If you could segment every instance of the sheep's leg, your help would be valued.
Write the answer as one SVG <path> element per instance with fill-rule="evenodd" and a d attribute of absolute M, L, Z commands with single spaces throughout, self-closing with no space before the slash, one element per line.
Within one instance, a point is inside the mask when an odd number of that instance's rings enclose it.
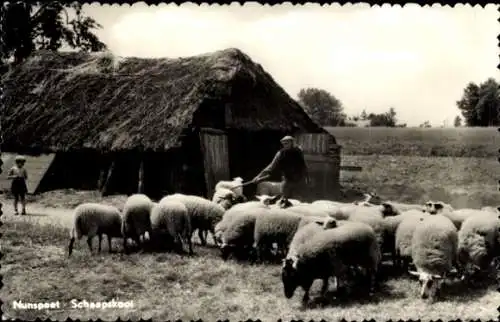
<path fill-rule="evenodd" d="M 326 292 L 328 291 L 329 282 L 329 278 L 327 277 L 325 278 L 323 278 L 323 284 L 321 289 L 321 293 L 322 297 L 325 297 L 326 296 Z"/>
<path fill-rule="evenodd" d="M 200 240 L 201 245 L 204 246 L 206 245 L 206 240 L 204 236 L 204 232 L 203 230 L 199 228 L 198 231 L 198 236 Z"/>
<path fill-rule="evenodd" d="M 127 243 L 127 239 L 129 238 L 125 235 L 124 237 L 123 235 L 123 247 L 125 254 L 128 254 L 129 253 L 129 249 Z"/>
<path fill-rule="evenodd" d="M 101 251 L 102 235 L 103 234 L 98 234 L 98 253 L 102 252 Z"/>
<path fill-rule="evenodd" d="M 310 299 L 309 294 L 310 289 L 312 284 L 312 281 L 308 281 L 304 286 L 303 284 L 304 292 L 305 290 L 302 300 L 302 307 L 305 308 L 309 302 Z"/>
<path fill-rule="evenodd" d="M 189 251 L 189 255 L 193 255 L 194 253 L 193 251 L 191 238 L 189 238 L 190 236 L 190 234 L 186 234 L 185 241 L 185 243 L 187 243 Z"/>
<path fill-rule="evenodd" d="M 87 239 L 87 243 L 90 251 L 92 254 L 92 240 L 93 236 L 88 236 Z"/>
<path fill-rule="evenodd" d="M 73 236 L 70 240 L 68 247 L 68 257 L 70 257 L 72 253 L 73 248 L 75 240 L 75 239 Z"/>
<path fill-rule="evenodd" d="M 107 235 L 108 245 L 108 250 L 110 254 L 112 251 L 112 242 L 111 244 L 112 237 L 109 235 Z"/>

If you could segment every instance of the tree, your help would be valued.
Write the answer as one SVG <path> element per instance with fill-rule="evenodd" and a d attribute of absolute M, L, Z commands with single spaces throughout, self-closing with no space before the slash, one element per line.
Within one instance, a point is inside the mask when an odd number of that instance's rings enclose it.
<path fill-rule="evenodd" d="M 82 14 L 82 4 L 75 2 L 71 4 L 60 1 L 51 1 L 43 2 L 39 5 L 17 1 L 8 3 L 2 4 L 0 15 L 4 18 L 2 22 L 2 34 L 1 60 L 4 68 L 8 60 L 13 59 L 13 64 L 18 64 L 25 60 L 31 53 L 37 50 L 48 50 L 55 51 L 61 48 L 64 44 L 74 49 L 78 48 L 83 51 L 99 51 L 106 49 L 106 45 L 102 42 L 98 38 L 91 30 L 103 27 L 93 19 Z M 72 9 L 76 15 L 71 19 L 67 9 Z"/>
<path fill-rule="evenodd" d="M 428 120 L 423 123 L 418 126 L 421 128 L 431 128 L 431 125 L 429 121 Z"/>
<path fill-rule="evenodd" d="M 456 102 L 458 108 L 459 108 L 467 126 L 494 126 L 500 124 L 500 120 L 498 112 L 500 108 L 500 97 L 499 84 L 494 78 L 490 78 L 479 85 L 472 82 L 468 84 L 464 90 L 462 98 Z"/>
<path fill-rule="evenodd" d="M 360 116 L 361 120 L 367 120 L 368 118 L 368 114 L 367 114 L 365 109 L 364 109 L 361 114 Z"/>
<path fill-rule="evenodd" d="M 454 126 L 456 127 L 460 127 L 462 124 L 462 118 L 461 120 L 460 116 L 457 115 L 454 120 Z"/>
<path fill-rule="evenodd" d="M 340 100 L 339 100 L 327 91 L 322 89 L 314 88 L 308 88 L 299 90 L 298 97 L 299 102 L 308 114 L 314 121 L 322 126 L 344 126 L 347 117 L 343 112 L 343 106 Z"/>
<path fill-rule="evenodd" d="M 397 123 L 395 108 L 391 107 L 388 112 L 379 114 L 370 113 L 367 117 L 370 121 L 370 126 L 375 127 L 396 127 L 396 121 Z"/>

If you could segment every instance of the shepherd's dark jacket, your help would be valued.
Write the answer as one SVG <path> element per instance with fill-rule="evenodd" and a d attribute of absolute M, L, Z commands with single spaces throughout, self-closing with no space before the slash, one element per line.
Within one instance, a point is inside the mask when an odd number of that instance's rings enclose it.
<path fill-rule="evenodd" d="M 258 176 L 259 177 L 273 173 L 276 171 L 280 171 L 284 177 L 286 181 L 290 181 L 295 182 L 305 179 L 307 175 L 307 168 L 304 157 L 302 149 L 296 146 L 287 149 L 283 148 L 278 151 L 269 165 L 264 169 L 261 172 Z"/>

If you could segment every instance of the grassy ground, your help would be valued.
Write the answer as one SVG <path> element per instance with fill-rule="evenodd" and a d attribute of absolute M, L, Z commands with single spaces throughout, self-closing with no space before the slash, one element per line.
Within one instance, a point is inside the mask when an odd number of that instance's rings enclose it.
<path fill-rule="evenodd" d="M 343 164 L 358 165 L 364 169 L 360 172 L 341 172 L 342 184 L 347 187 L 356 187 L 365 191 L 375 190 L 382 198 L 403 202 L 424 202 L 430 199 L 435 200 L 440 200 L 450 203 L 456 208 L 477 207 L 500 204 L 500 193 L 498 189 L 498 181 L 500 177 L 500 165 L 497 159 L 493 158 L 424 157 L 414 156 L 399 156 L 377 155 L 366 156 L 354 155 L 343 155 Z"/>
<path fill-rule="evenodd" d="M 325 128 L 336 137 L 337 141 L 342 147 L 342 153 L 348 155 L 373 155 L 382 154 L 386 155 L 427 156 L 472 157 L 498 157 L 498 150 L 500 146 L 500 135 L 496 127 L 482 128 L 382 128 L 378 127 L 370 128 L 329 127 Z"/>
<path fill-rule="evenodd" d="M 231 320 L 260 319 L 264 321 L 300 319 L 353 320 L 374 319 L 378 321 L 393 319 L 449 320 L 454 319 L 496 319 L 498 314 L 496 309 L 500 302 L 500 295 L 493 286 L 468 290 L 459 284 L 445 285 L 443 300 L 430 305 L 417 298 L 417 281 L 404 278 L 391 278 L 374 298 L 337 302 L 303 311 L 298 308 L 302 291 L 297 291 L 293 299 L 288 300 L 284 297 L 281 283 L 279 266 L 252 265 L 220 260 L 215 249 L 197 247 L 195 256 L 191 258 L 165 253 L 123 255 L 119 253 L 108 254 L 106 245 L 102 254 L 90 256 L 84 240 L 78 244 L 71 259 L 66 258 L 67 228 L 53 224 L 43 225 L 19 218 L 10 217 L 2 227 L 2 251 L 4 255 L 1 270 L 4 286 L 0 292 L 3 302 L 4 317 L 31 320 L 37 317 L 61 320 L 68 318 L 113 320 L 119 317 L 125 319 L 152 318 L 156 320 L 177 319 L 188 320 L 201 318 L 207 320 L 227 319 Z M 134 302 L 134 309 L 114 309 L 98 310 L 72 309 L 70 299 L 93 301 L 110 301 L 111 299 Z M 61 301 L 61 310 L 41 311 L 27 311 L 15 310 L 10 306 L 13 300 L 34 301 Z M 319 285 L 314 284 L 313 295 L 317 294 Z M 117 240 L 114 247 L 119 248 Z"/>

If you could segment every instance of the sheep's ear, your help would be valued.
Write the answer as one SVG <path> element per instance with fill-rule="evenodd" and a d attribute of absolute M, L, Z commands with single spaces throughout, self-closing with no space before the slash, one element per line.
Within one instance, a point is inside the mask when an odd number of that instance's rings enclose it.
<path fill-rule="evenodd" d="M 315 221 L 315 223 L 321 226 L 325 223 L 321 221 Z"/>
<path fill-rule="evenodd" d="M 496 206 L 497 211 L 500 212 L 500 206 L 498 206 L 497 208 Z"/>
<path fill-rule="evenodd" d="M 443 209 L 444 208 L 444 204 L 440 202 L 439 203 L 435 203 L 435 208 L 439 210 L 439 209 Z"/>

